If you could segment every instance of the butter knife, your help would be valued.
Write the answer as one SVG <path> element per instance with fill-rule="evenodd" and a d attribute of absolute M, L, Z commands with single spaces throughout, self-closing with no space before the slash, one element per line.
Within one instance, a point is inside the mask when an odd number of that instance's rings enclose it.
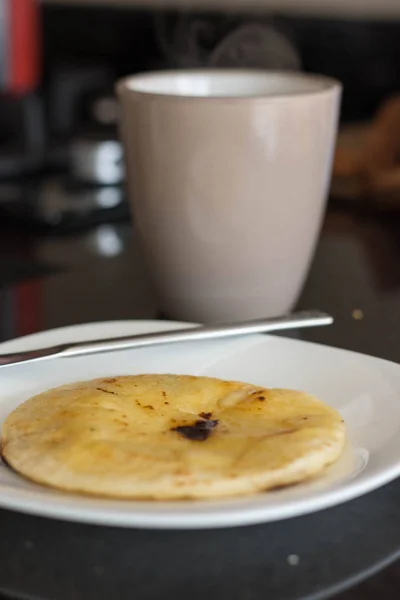
<path fill-rule="evenodd" d="M 256 320 L 226 324 L 218 324 L 203 326 L 196 326 L 183 329 L 173 330 L 114 338 L 101 339 L 90 341 L 62 344 L 55 346 L 35 349 L 8 354 L 0 354 L 0 368 L 16 364 L 54 358 L 65 358 L 127 349 L 138 348 L 156 345 L 190 341 L 197 341 L 259 333 L 263 333 L 308 327 L 328 325 L 333 323 L 333 317 L 323 312 L 314 310 L 295 313 L 290 315 L 267 319 Z"/>

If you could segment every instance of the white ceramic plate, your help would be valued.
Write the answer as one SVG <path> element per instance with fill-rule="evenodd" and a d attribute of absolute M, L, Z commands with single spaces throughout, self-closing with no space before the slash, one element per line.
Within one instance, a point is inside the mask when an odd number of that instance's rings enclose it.
<path fill-rule="evenodd" d="M 340 503 L 365 493 L 397 477 L 400 473 L 400 365 L 354 353 L 280 337 L 256 335 L 238 339 L 180 344 L 74 358 L 57 359 L 1 369 L 0 422 L 19 404 L 34 394 L 65 383 L 102 376 L 149 372 L 205 375 L 246 381 L 262 386 L 300 389 L 316 395 L 340 411 L 347 425 L 349 444 L 341 459 L 322 476 L 308 483 L 249 497 L 225 500 L 194 502 L 187 501 L 173 502 L 115 501 L 59 492 L 31 483 L 10 470 L 5 464 L 0 464 L 0 506 L 44 516 L 99 524 L 159 528 L 198 528 L 241 525 L 282 519 L 311 512 Z M 179 323 L 152 321 L 129 321 L 81 325 L 46 332 L 1 344 L 0 352 L 17 351 L 64 342 L 140 333 L 182 327 Z"/>

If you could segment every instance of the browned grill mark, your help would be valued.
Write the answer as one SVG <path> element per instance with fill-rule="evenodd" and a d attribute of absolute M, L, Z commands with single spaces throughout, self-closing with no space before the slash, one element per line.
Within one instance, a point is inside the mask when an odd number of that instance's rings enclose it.
<path fill-rule="evenodd" d="M 201 419 L 209 420 L 211 418 L 212 414 L 211 412 L 201 412 L 200 414 L 199 412 L 199 417 L 203 418 Z"/>
<path fill-rule="evenodd" d="M 99 391 L 103 391 L 102 392 L 114 395 L 118 395 L 114 392 L 101 387 L 100 387 L 95 388 Z"/>
<path fill-rule="evenodd" d="M 264 490 L 269 492 L 282 490 L 289 487 L 293 487 L 300 484 L 301 483 L 303 483 L 309 479 L 310 479 L 310 476 L 305 477 L 307 478 L 297 481 L 286 483 L 274 485 L 273 487 L 268 487 Z"/>
<path fill-rule="evenodd" d="M 261 401 L 264 401 L 265 400 L 265 396 L 258 396 L 257 399 Z"/>
<path fill-rule="evenodd" d="M 143 408 L 145 408 L 149 409 L 154 410 L 154 407 L 151 405 L 144 405 Z"/>
<path fill-rule="evenodd" d="M 167 396 L 167 395 L 165 391 L 163 389 L 162 391 L 162 395 L 165 399 Z"/>

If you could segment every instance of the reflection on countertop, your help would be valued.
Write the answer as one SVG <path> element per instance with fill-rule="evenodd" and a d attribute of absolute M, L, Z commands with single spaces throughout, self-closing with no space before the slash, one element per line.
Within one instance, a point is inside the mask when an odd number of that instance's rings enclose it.
<path fill-rule="evenodd" d="M 3 339 L 30 332 L 82 322 L 115 319 L 155 318 L 158 314 L 157 306 L 136 241 L 134 231 L 129 223 L 101 224 L 89 230 L 69 235 L 20 235 L 20 231 L 5 224 L 1 227 L 0 246 L 1 314 L 1 335 Z M 299 302 L 299 308 L 319 308 L 332 313 L 336 320 L 334 327 L 304 331 L 305 339 L 360 351 L 394 360 L 400 360 L 400 343 L 398 334 L 400 322 L 400 214 L 382 215 L 361 215 L 355 211 L 331 208 L 326 217 L 321 237 L 310 273 Z M 5 258 L 9 262 L 5 269 Z"/>

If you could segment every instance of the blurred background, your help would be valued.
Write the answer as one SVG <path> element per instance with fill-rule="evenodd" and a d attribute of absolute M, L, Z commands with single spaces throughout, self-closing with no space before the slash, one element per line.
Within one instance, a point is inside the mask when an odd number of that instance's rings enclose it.
<path fill-rule="evenodd" d="M 0 0 L 0 339 L 55 326 L 97 319 L 151 317 L 158 312 L 144 282 L 145 277 L 129 222 L 129 210 L 124 191 L 124 163 L 117 132 L 118 110 L 113 91 L 116 78 L 143 70 L 192 67 L 234 67 L 301 70 L 322 73 L 338 78 L 344 87 L 340 129 L 335 158 L 328 213 L 314 263 L 301 304 L 308 309 L 312 305 L 332 311 L 346 323 L 337 339 L 332 328 L 324 341 L 376 353 L 377 333 L 382 326 L 382 310 L 390 321 L 386 330 L 395 336 L 400 294 L 399 251 L 400 159 L 400 2 L 396 0 L 164 0 Z M 355 321 L 366 312 L 376 316 L 376 328 L 360 329 Z M 379 347 L 380 356 L 387 355 L 387 336 Z M 335 295 L 337 289 L 347 289 L 347 297 Z"/>
<path fill-rule="evenodd" d="M 397 174 L 397 137 L 388 140 L 400 119 L 395 93 L 400 88 L 400 3 L 396 0 L 259 0 L 244 3 L 236 0 L 73 0 L 0 0 L 0 143 L 0 210 L 3 215 L 50 228 L 73 228 L 126 217 L 128 209 L 123 196 L 123 158 L 117 135 L 117 109 L 113 89 L 115 79 L 141 70 L 194 67 L 255 67 L 265 69 L 286 69 L 319 72 L 338 78 L 344 85 L 340 138 L 335 162 L 332 196 L 338 201 L 374 204 L 379 193 L 379 208 L 396 205 L 400 178 Z M 389 127 L 379 127 L 388 102 L 395 105 L 389 111 Z M 376 177 L 376 154 L 382 167 Z M 368 160 L 372 155 L 374 166 L 370 170 Z"/>

